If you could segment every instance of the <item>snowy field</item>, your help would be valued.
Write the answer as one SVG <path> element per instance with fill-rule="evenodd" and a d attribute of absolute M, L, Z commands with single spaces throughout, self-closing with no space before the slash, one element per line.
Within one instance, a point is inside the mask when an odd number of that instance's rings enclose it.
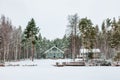
<path fill-rule="evenodd" d="M 70 60 L 51 60 L 45 59 L 47 60 L 36 60 L 33 62 L 28 60 L 24 61 L 16 62 L 7 62 L 6 65 L 13 64 L 18 64 L 21 66 L 12 66 L 0 67 L 0 80 L 120 80 L 120 67 L 109 67 L 111 66 L 105 67 L 106 66 L 102 67 L 90 67 L 86 66 L 78 67 L 72 67 L 68 66 L 64 67 L 58 67 L 52 66 L 57 62 L 68 61 Z M 33 64 L 38 66 L 22 66 L 25 65 L 33 65 Z"/>

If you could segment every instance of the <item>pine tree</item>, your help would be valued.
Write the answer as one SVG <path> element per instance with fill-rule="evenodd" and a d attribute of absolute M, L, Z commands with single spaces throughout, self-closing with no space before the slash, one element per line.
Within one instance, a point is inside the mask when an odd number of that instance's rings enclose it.
<path fill-rule="evenodd" d="M 30 40 L 31 45 L 32 49 L 32 53 L 31 56 L 33 62 L 34 59 L 34 52 L 35 48 L 34 50 L 37 38 L 37 35 L 39 31 L 39 30 L 38 26 L 37 28 L 34 20 L 33 17 L 30 22 L 29 20 L 27 27 L 26 26 L 25 32 L 26 36 L 25 37 L 29 40 Z"/>
<path fill-rule="evenodd" d="M 92 24 L 91 20 L 86 18 L 82 18 L 79 23 L 79 29 L 81 34 L 82 42 L 82 47 L 84 48 L 91 49 L 89 50 L 93 49 L 95 40 L 95 34 L 96 36 L 95 32 L 95 29 L 92 25 Z M 83 54 L 83 61 L 85 57 L 84 56 Z M 84 54 L 84 51 L 83 52 Z"/>

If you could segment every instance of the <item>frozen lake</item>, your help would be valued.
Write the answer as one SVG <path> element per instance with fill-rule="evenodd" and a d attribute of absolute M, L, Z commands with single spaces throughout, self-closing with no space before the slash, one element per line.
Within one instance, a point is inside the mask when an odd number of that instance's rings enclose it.
<path fill-rule="evenodd" d="M 28 60 L 24 61 L 16 62 L 10 62 L 8 63 L 7 61 L 6 65 L 11 64 L 19 64 L 20 66 L 17 66 L 13 67 L 15 66 L 0 67 L 0 80 L 120 80 L 120 67 L 115 67 L 107 66 L 109 67 L 105 66 L 99 67 L 100 66 L 92 67 L 85 66 L 79 67 L 72 67 L 68 66 L 64 67 L 54 67 L 55 62 L 70 61 L 68 60 L 51 60 L 45 59 L 47 60 L 36 60 L 33 62 Z M 37 64 L 37 66 L 21 66 L 23 65 L 30 65 L 32 64 Z"/>

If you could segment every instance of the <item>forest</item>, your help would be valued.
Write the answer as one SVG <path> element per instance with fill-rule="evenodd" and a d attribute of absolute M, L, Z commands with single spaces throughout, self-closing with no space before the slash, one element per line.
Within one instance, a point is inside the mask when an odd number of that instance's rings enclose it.
<path fill-rule="evenodd" d="M 30 59 L 33 61 L 35 59 L 41 59 L 45 58 L 44 52 L 53 46 L 57 46 L 59 48 L 64 51 L 64 54 L 66 58 L 70 58 L 75 59 L 77 54 L 81 53 L 78 51 L 82 48 L 88 49 L 99 48 L 101 51 L 102 56 L 104 56 L 104 59 L 112 59 L 119 60 L 120 58 L 120 18 L 117 19 L 113 17 L 112 19 L 108 18 L 104 20 L 103 20 L 101 25 L 94 25 L 94 23 L 92 23 L 91 19 L 87 18 L 87 17 L 79 19 L 78 14 L 73 14 L 75 15 L 69 15 L 68 18 L 68 23 L 66 27 L 65 33 L 62 39 L 58 38 L 54 39 L 55 40 L 50 40 L 45 37 L 42 36 L 40 32 L 40 25 L 38 28 L 34 19 L 34 18 L 31 19 L 26 26 L 26 27 L 22 32 L 22 27 L 24 26 L 15 26 L 13 25 L 11 20 L 3 15 L 1 16 L 0 21 L 0 62 L 13 61 L 17 61 L 21 60 Z"/>

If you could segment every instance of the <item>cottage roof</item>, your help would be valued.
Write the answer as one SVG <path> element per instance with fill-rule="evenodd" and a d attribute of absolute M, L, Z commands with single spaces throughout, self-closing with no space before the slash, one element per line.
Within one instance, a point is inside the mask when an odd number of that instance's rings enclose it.
<path fill-rule="evenodd" d="M 88 49 L 80 49 L 80 53 L 88 53 L 92 51 L 94 53 L 100 53 L 100 49 L 90 49 L 92 50 Z"/>
<path fill-rule="evenodd" d="M 55 48 L 61 52 L 62 53 L 64 53 L 64 51 L 63 51 L 57 47 L 55 46 L 52 47 L 43 53 L 47 54 L 45 53 L 47 53 L 54 48 Z"/>

